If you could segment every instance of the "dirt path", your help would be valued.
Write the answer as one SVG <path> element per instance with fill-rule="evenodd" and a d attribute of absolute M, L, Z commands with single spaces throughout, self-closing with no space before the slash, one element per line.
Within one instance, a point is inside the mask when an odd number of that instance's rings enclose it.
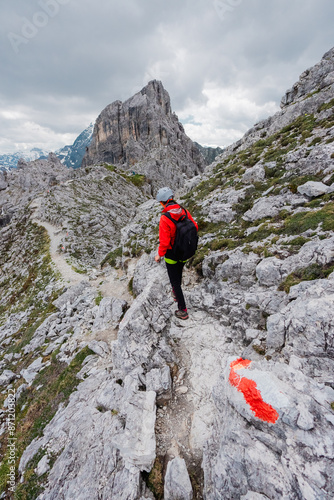
<path fill-rule="evenodd" d="M 33 215 L 32 222 L 37 224 L 43 227 L 47 230 L 50 240 L 50 253 L 52 260 L 65 282 L 69 283 L 71 287 L 83 281 L 84 277 L 81 273 L 77 273 L 67 262 L 64 256 L 58 252 L 58 250 L 61 244 L 61 241 L 65 234 L 62 230 L 45 221 L 42 221 L 36 217 L 36 213 L 41 207 L 42 199 L 41 197 L 36 199 L 30 204 L 30 208 L 35 211 Z"/>
<path fill-rule="evenodd" d="M 157 455 L 161 457 L 168 457 L 180 456 L 186 460 L 188 471 L 192 481 L 194 492 L 194 499 L 202 499 L 203 479 L 203 472 L 201 466 L 203 448 L 211 433 L 211 428 L 216 410 L 212 394 L 213 387 L 218 383 L 220 373 L 226 362 L 226 356 L 235 354 L 233 344 L 225 342 L 229 331 L 218 322 L 201 311 L 190 311 L 190 317 L 188 321 L 173 320 L 169 333 L 170 340 L 178 359 L 178 371 L 174 377 L 173 384 L 174 388 L 172 400 L 165 406 L 158 409 L 157 414 Z M 221 352 L 225 352 L 222 359 Z"/>
<path fill-rule="evenodd" d="M 99 276 L 94 279 L 90 273 L 82 273 L 76 272 L 74 268 L 67 262 L 66 255 L 59 251 L 63 239 L 66 235 L 66 232 L 46 221 L 43 221 L 37 217 L 38 212 L 41 208 L 43 197 L 41 196 L 31 202 L 30 207 L 34 212 L 32 218 L 33 222 L 43 227 L 47 230 L 50 240 L 50 252 L 53 263 L 61 275 L 64 281 L 71 286 L 75 285 L 85 280 L 89 280 L 91 285 L 95 287 L 100 294 L 104 297 L 115 297 L 125 300 L 131 305 L 133 298 L 128 290 L 128 278 L 122 270 L 110 269 L 106 274 L 101 272 Z"/>

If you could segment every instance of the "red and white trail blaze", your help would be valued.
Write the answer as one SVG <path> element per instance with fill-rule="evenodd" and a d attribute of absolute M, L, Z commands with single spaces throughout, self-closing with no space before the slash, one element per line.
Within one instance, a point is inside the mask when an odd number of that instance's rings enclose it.
<path fill-rule="evenodd" d="M 255 381 L 251 379 L 241 376 L 237 372 L 237 370 L 248 368 L 252 361 L 239 358 L 230 364 L 230 371 L 229 380 L 230 384 L 243 394 L 246 402 L 250 407 L 251 411 L 255 414 L 255 416 L 263 421 L 274 424 L 279 417 L 278 412 L 269 404 L 264 401 Z"/>

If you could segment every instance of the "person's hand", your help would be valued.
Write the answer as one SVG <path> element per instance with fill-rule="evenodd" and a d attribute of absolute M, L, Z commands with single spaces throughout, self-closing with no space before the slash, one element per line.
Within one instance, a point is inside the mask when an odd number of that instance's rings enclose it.
<path fill-rule="evenodd" d="M 156 255 L 155 257 L 155 261 L 159 263 L 161 260 L 161 256 L 160 255 Z"/>

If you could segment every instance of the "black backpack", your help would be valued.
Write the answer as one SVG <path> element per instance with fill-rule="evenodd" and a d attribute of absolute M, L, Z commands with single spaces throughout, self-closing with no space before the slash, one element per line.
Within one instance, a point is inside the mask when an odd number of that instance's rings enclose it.
<path fill-rule="evenodd" d="M 190 258 L 194 255 L 197 249 L 198 242 L 198 238 L 197 229 L 195 225 L 189 218 L 186 210 L 184 209 L 186 213 L 177 220 L 173 219 L 171 215 L 167 212 L 163 214 L 171 220 L 176 226 L 176 231 L 175 240 L 172 249 L 169 249 L 166 254 L 166 257 L 178 261 L 185 261 Z"/>

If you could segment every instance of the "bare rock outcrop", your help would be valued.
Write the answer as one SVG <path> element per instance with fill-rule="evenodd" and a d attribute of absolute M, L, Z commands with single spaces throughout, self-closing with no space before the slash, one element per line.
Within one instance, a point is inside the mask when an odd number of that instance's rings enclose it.
<path fill-rule="evenodd" d="M 175 187 L 182 185 L 185 177 L 189 178 L 203 171 L 205 163 L 202 155 L 195 144 L 188 138 L 177 116 L 172 112 L 169 94 L 164 88 L 160 81 L 153 80 L 139 92 L 125 102 L 116 101 L 106 107 L 97 118 L 94 129 L 92 141 L 84 157 L 82 167 L 103 163 L 120 164 L 147 176 L 154 185 L 168 183 Z"/>
<path fill-rule="evenodd" d="M 334 48 L 333 48 L 325 53 L 321 61 L 312 67 L 304 71 L 300 76 L 299 81 L 294 84 L 291 89 L 288 89 L 281 101 L 281 107 L 283 108 L 305 97 L 311 93 L 315 93 L 334 84 Z"/>

